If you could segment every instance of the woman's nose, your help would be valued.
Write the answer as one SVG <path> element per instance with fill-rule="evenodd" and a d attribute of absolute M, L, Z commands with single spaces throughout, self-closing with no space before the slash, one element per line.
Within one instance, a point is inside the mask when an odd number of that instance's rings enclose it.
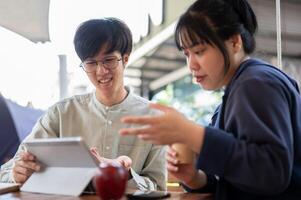
<path fill-rule="evenodd" d="M 189 55 L 191 56 L 187 57 L 187 64 L 191 71 L 195 71 L 199 69 L 200 68 L 198 63 L 193 55 Z"/>

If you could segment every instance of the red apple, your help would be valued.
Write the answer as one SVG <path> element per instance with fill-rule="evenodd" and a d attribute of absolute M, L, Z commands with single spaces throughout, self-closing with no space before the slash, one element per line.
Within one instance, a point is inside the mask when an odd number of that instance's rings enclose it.
<path fill-rule="evenodd" d="M 118 164 L 114 163 L 101 163 L 99 166 L 99 172 L 94 176 L 93 180 L 94 186 L 99 197 L 103 200 L 115 200 L 120 199 L 124 195 L 128 178 L 128 171 L 122 166 Z"/>

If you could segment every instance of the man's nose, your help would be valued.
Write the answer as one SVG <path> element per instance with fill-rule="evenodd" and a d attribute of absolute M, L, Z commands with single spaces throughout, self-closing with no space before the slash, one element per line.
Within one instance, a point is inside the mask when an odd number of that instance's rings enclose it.
<path fill-rule="evenodd" d="M 97 62 L 96 72 L 99 73 L 107 73 L 109 70 L 105 68 L 103 64 L 101 62 Z"/>

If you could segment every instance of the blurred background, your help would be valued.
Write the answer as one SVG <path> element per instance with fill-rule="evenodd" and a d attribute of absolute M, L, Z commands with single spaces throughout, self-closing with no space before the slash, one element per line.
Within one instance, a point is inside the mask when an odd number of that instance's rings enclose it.
<path fill-rule="evenodd" d="M 222 91 L 207 92 L 200 89 L 198 85 L 191 86 L 192 80 L 185 62 L 185 58 L 176 48 L 173 35 L 176 21 L 181 14 L 194 0 L 76 0 L 0 0 L 0 91 L 7 112 L 11 114 L 14 126 L 11 130 L 18 133 L 19 140 L 29 133 L 32 126 L 44 110 L 59 100 L 76 94 L 80 94 L 92 91 L 93 89 L 85 74 L 79 66 L 80 61 L 77 57 L 73 48 L 73 37 L 77 26 L 82 22 L 91 18 L 116 17 L 125 21 L 133 32 L 134 40 L 134 49 L 125 73 L 125 82 L 138 94 L 153 101 L 164 103 L 179 109 L 188 117 L 202 124 L 207 124 L 212 113 L 221 99 Z M 258 18 L 259 30 L 256 37 L 257 43 L 257 49 L 255 55 L 280 67 L 300 83 L 301 79 L 301 0 L 249 0 Z M 278 44 L 280 44 L 279 36 L 281 35 L 281 54 L 277 57 L 277 32 L 278 34 Z M 21 128 L 17 123 L 28 123 L 28 128 Z M 20 111 L 24 113 L 20 120 L 16 117 Z M 277 20 L 282 24 L 277 29 Z M 3 115 L 0 119 L 0 123 L 4 123 Z M 5 134 L 1 127 L 0 136 Z M 281 60 L 281 65 L 276 64 Z"/>

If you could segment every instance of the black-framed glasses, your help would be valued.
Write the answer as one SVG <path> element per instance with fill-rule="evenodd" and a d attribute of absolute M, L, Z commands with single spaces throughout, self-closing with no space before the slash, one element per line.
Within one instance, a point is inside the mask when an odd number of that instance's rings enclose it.
<path fill-rule="evenodd" d="M 101 67 L 101 66 L 105 68 L 106 69 L 110 70 L 114 70 L 118 65 L 120 60 L 121 62 L 122 58 L 114 57 L 109 57 L 102 60 L 88 60 L 84 61 L 80 64 L 80 68 L 81 66 L 85 72 L 90 73 L 94 72 L 96 71 L 98 66 Z"/>

